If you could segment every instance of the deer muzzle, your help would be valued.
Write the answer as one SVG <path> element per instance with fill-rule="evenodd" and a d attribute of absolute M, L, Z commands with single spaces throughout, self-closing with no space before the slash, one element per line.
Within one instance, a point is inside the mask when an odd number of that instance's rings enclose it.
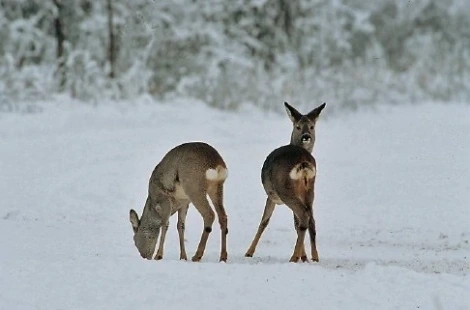
<path fill-rule="evenodd" d="M 304 143 L 310 143 L 312 140 L 312 138 L 310 134 L 305 133 L 305 135 L 304 133 L 301 137 L 301 142 Z"/>

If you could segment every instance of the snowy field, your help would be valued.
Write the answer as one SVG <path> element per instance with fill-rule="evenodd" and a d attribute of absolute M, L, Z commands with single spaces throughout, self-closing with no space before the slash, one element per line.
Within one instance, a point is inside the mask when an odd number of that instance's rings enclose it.
<path fill-rule="evenodd" d="M 258 227 L 266 198 L 260 180 L 260 170 L 267 153 L 290 140 L 291 123 L 287 116 L 246 109 L 237 114 L 210 110 L 204 106 L 182 102 L 177 105 L 141 105 L 129 108 L 72 106 L 48 107 L 44 113 L 24 115 L 0 114 L 0 309 L 370 309 L 470 309 L 470 105 L 424 105 L 381 108 L 377 111 L 343 115 L 328 115 L 328 105 L 317 126 L 317 140 L 314 153 L 318 163 L 315 208 L 320 263 L 288 263 L 296 239 L 291 212 L 284 206 L 278 206 L 253 258 L 243 257 Z M 128 214 L 130 208 L 136 209 L 140 215 L 146 198 L 148 178 L 155 165 L 170 148 L 182 142 L 203 140 L 217 148 L 229 167 L 229 176 L 225 188 L 225 205 L 229 218 L 228 263 L 218 263 L 220 232 L 216 221 L 202 261 L 198 263 L 180 261 L 175 216 L 171 220 L 163 261 L 142 260 L 133 244 Z M 202 219 L 192 206 L 186 223 L 187 255 L 193 255 L 202 230 Z"/>

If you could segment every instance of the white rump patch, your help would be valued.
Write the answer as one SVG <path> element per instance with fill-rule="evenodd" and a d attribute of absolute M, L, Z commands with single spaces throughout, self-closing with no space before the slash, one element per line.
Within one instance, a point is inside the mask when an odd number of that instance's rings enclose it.
<path fill-rule="evenodd" d="M 316 170 L 315 167 L 306 167 L 302 168 L 298 167 L 302 164 L 298 164 L 290 171 L 289 176 L 292 180 L 298 180 L 302 178 L 312 179 L 316 174 Z"/>
<path fill-rule="evenodd" d="M 226 179 L 228 175 L 228 170 L 225 168 L 221 166 L 219 166 L 215 169 L 211 168 L 206 171 L 206 177 L 208 180 L 215 181 L 222 181 Z"/>
<path fill-rule="evenodd" d="M 315 177 L 316 173 L 316 168 L 314 167 L 311 168 L 313 169 L 306 168 L 308 169 L 304 169 L 304 174 L 306 178 L 311 179 L 314 177 Z"/>
<path fill-rule="evenodd" d="M 216 180 L 218 177 L 218 171 L 215 169 L 214 169 L 211 168 L 206 171 L 206 178 L 209 180 Z"/>

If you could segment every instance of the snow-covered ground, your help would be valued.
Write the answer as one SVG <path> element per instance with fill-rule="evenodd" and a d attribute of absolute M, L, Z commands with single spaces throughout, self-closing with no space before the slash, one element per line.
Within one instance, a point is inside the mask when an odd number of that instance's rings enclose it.
<path fill-rule="evenodd" d="M 276 147 L 289 141 L 291 125 L 286 115 L 267 114 L 249 109 L 236 114 L 211 110 L 201 105 L 181 102 L 176 105 L 140 105 L 128 108 L 75 106 L 49 107 L 44 113 L 27 115 L 0 114 L 0 309 L 365 309 L 470 309 L 470 105 L 424 105 L 381 108 L 374 112 L 329 116 L 327 107 L 317 126 L 317 140 L 314 152 L 318 165 L 315 207 L 320 263 L 288 263 L 296 238 L 291 213 L 284 205 L 277 208 L 253 258 L 245 258 L 244 254 L 255 233 L 264 207 L 265 195 L 260 182 L 260 168 L 267 154 Z M 148 178 L 155 165 L 170 148 L 184 141 L 205 141 L 217 148 L 226 161 L 230 172 L 225 189 L 225 203 L 229 218 L 229 262 L 219 263 L 219 229 L 216 221 L 202 263 L 180 262 L 174 216 L 167 236 L 165 258 L 161 261 L 142 260 L 134 246 L 128 212 L 131 207 L 141 213 L 146 196 Z M 186 234 L 188 255 L 193 255 L 202 230 L 202 220 L 192 207 L 188 215 Z"/>

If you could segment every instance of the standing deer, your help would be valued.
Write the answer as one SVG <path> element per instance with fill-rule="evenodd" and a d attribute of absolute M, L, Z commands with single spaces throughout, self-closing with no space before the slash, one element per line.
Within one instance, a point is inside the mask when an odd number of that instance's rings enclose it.
<path fill-rule="evenodd" d="M 315 140 L 315 124 L 326 103 L 319 106 L 304 116 L 285 101 L 286 111 L 293 124 L 290 144 L 280 147 L 269 154 L 263 165 L 261 175 L 262 183 L 268 197 L 266 203 L 263 215 L 256 234 L 245 256 L 252 257 L 262 234 L 268 224 L 276 205 L 285 204 L 294 212 L 294 223 L 297 234 L 297 239 L 293 253 L 290 259 L 291 262 L 296 262 L 300 259 L 304 262 L 308 260 L 305 250 L 304 241 L 307 228 L 310 238 L 312 260 L 318 263 L 319 259 L 316 247 L 316 231 L 313 213 L 314 187 L 316 172 L 316 163 L 314 158 L 311 154 Z"/>
<path fill-rule="evenodd" d="M 215 219 L 215 215 L 208 201 L 207 194 L 211 199 L 218 217 L 221 230 L 221 246 L 220 261 L 227 261 L 226 236 L 228 232 L 227 223 L 227 216 L 223 204 L 223 185 L 228 173 L 225 162 L 217 151 L 210 145 L 200 142 L 190 142 L 178 146 L 169 151 L 155 168 L 150 178 L 149 183 L 148 195 L 142 215 L 140 220 L 135 210 L 130 209 L 130 220 L 134 233 L 134 243 L 143 258 L 162 260 L 165 238 L 168 228 L 170 216 L 178 212 L 177 228 L 179 237 L 180 253 L 180 259 L 187 260 L 187 256 L 184 243 L 185 220 L 190 202 L 194 205 L 203 218 L 204 227 L 198 247 L 191 261 L 200 261 L 204 253 L 205 247 Z M 155 254 L 156 244 L 161 229 L 161 236 L 158 249 Z"/>

